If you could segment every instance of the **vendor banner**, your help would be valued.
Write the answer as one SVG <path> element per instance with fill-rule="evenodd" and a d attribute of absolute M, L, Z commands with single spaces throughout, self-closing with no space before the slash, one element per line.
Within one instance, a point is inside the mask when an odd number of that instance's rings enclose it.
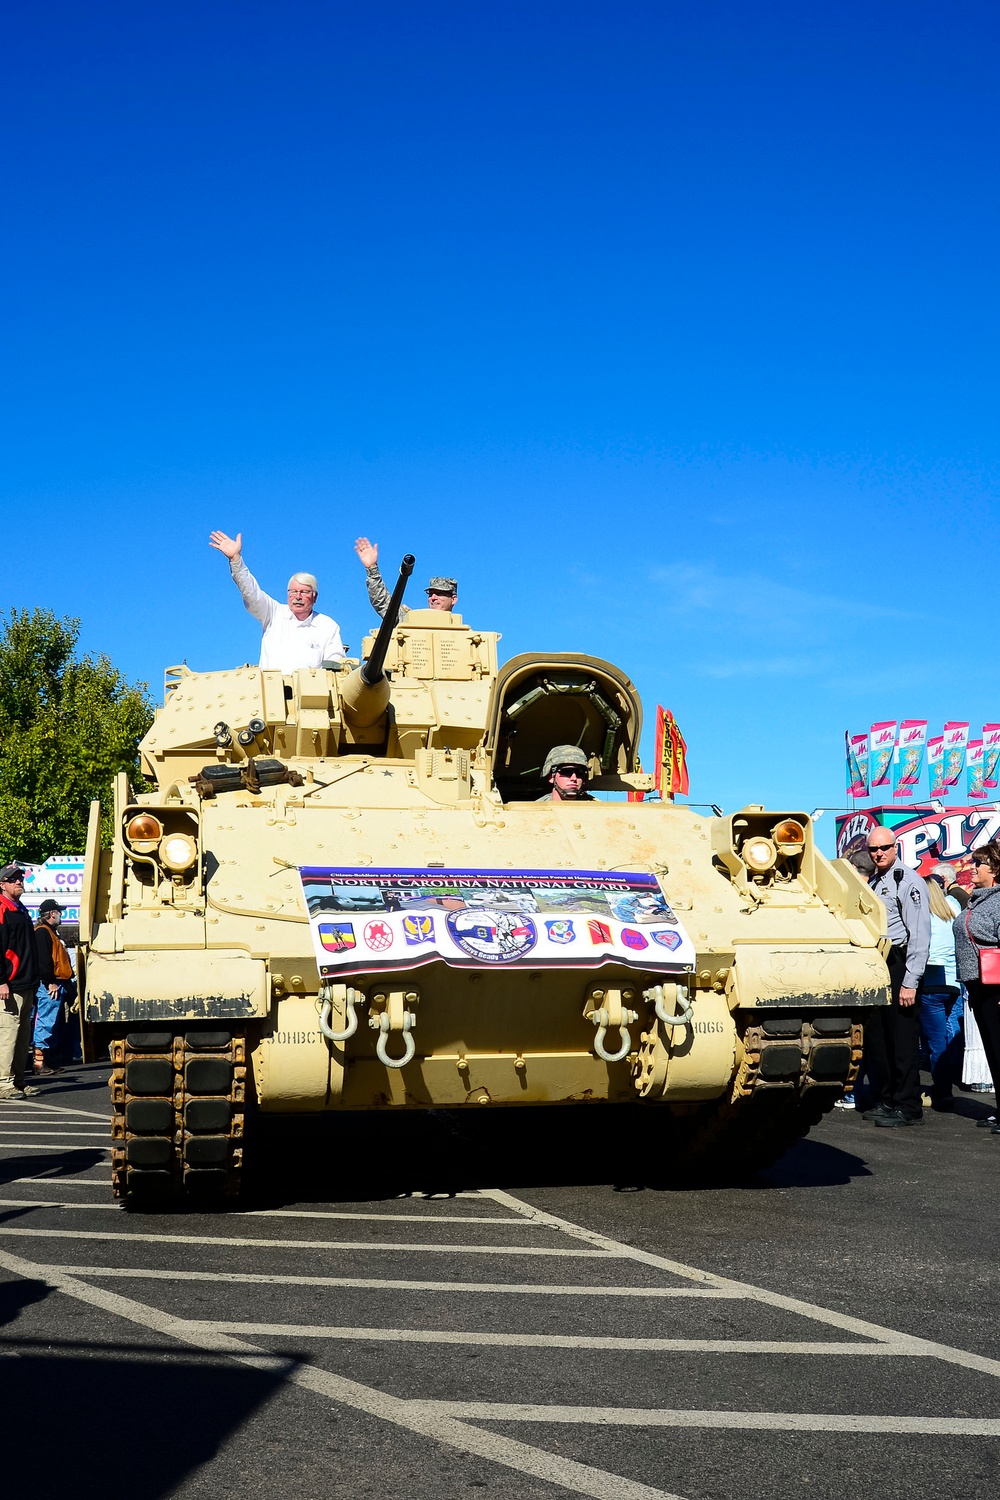
<path fill-rule="evenodd" d="M 346 868 L 307 866 L 299 869 L 320 976 L 324 981 L 359 972 L 378 973 L 441 961 L 454 967 L 595 968 L 612 962 L 659 972 L 678 972 L 694 967 L 696 951 L 652 874 L 531 870 Z"/>
<path fill-rule="evenodd" d="M 930 737 L 927 743 L 927 756 L 930 794 L 933 798 L 944 791 L 944 741 L 943 736 Z"/>
<path fill-rule="evenodd" d="M 944 726 L 944 784 L 945 788 L 957 785 L 964 768 L 970 726 L 968 721 L 947 721 Z"/>
<path fill-rule="evenodd" d="M 889 784 L 897 733 L 897 721 L 881 721 L 871 725 L 870 740 L 870 784 L 872 788 Z"/>
<path fill-rule="evenodd" d="M 997 770 L 1000 766 L 1000 724 L 987 723 L 983 725 L 983 787 L 994 790 L 1000 781 Z"/>
<path fill-rule="evenodd" d="M 868 796 L 869 738 L 867 734 L 845 736 L 847 759 L 847 796 L 857 798 L 862 798 Z"/>
<path fill-rule="evenodd" d="M 894 797 L 912 797 L 922 775 L 928 720 L 908 720 L 901 723 L 894 755 Z"/>
<path fill-rule="evenodd" d="M 983 782 L 983 743 L 981 739 L 969 740 L 967 751 L 966 763 L 967 777 L 967 794 L 970 800 L 979 799 L 985 799 L 987 795 Z"/>

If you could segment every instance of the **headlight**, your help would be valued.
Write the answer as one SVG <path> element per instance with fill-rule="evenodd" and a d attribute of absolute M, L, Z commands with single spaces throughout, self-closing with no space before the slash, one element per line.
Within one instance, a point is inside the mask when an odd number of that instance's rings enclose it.
<path fill-rule="evenodd" d="M 162 840 L 159 850 L 159 860 L 163 867 L 172 873 L 181 873 L 191 868 L 197 862 L 197 846 L 193 838 L 185 834 L 172 834 Z"/>
<path fill-rule="evenodd" d="M 776 825 L 772 832 L 772 838 L 779 852 L 784 855 L 801 853 L 804 848 L 806 835 L 803 826 L 794 819 L 786 819 Z"/>
<path fill-rule="evenodd" d="M 751 837 L 742 844 L 739 852 L 742 859 L 751 871 L 758 873 L 762 873 L 770 869 L 776 862 L 777 852 L 771 840 L 763 837 Z"/>
<path fill-rule="evenodd" d="M 126 828 L 126 837 L 129 843 L 136 852 L 142 854 L 153 854 L 162 837 L 163 829 L 158 819 L 150 814 L 140 814 L 131 819 Z"/>

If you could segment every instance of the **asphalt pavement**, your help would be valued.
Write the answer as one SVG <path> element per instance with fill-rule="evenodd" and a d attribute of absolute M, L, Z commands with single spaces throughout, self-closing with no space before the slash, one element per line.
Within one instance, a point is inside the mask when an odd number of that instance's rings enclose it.
<path fill-rule="evenodd" d="M 835 1111 L 774 1168 L 744 1182 L 657 1189 L 637 1114 L 594 1108 L 521 1116 L 471 1106 L 467 1114 L 261 1121 L 254 1136 L 247 1191 L 237 1210 L 196 1214 L 125 1212 L 110 1200 L 107 1071 L 93 1066 L 58 1075 L 36 1100 L 0 1103 L 0 1379 L 11 1490 L 67 1485 L 80 1500 L 118 1490 L 133 1500 L 286 1494 L 298 1500 L 397 1495 L 449 1500 L 479 1492 L 512 1500 L 573 1494 L 616 1500 L 835 1497 L 922 1500 L 992 1494 L 1000 1455 L 1000 1321 L 997 1178 L 1000 1140 L 973 1124 L 992 1096 L 961 1095 L 956 1115 L 928 1114 L 915 1130 L 880 1131 L 849 1111 Z"/>

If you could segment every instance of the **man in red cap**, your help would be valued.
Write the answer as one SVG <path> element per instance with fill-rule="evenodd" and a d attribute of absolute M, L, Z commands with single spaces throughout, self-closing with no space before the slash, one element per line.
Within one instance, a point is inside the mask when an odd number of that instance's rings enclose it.
<path fill-rule="evenodd" d="M 18 1100 L 40 1093 L 38 1088 L 25 1085 L 24 1076 L 30 1037 L 30 1026 L 38 979 L 37 951 L 31 917 L 21 900 L 24 886 L 24 870 L 15 865 L 8 865 L 0 870 L 0 1100 Z"/>

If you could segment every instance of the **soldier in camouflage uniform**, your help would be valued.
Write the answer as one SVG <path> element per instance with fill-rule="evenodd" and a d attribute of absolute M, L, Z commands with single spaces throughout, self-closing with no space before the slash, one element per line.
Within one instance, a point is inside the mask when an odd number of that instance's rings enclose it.
<path fill-rule="evenodd" d="M 574 745 L 562 744 L 552 748 L 546 757 L 542 770 L 542 779 L 548 783 L 550 790 L 536 800 L 540 802 L 570 800 L 596 800 L 586 790 L 589 768 L 588 758 L 582 749 Z"/>
<path fill-rule="evenodd" d="M 355 544 L 355 550 L 367 573 L 366 581 L 369 598 L 373 608 L 383 618 L 390 602 L 390 592 L 381 575 L 378 565 L 378 545 L 372 543 L 365 537 L 359 537 Z M 457 598 L 457 581 L 453 578 L 435 576 L 430 579 L 426 589 L 428 608 L 449 612 L 454 609 Z M 408 612 L 408 606 L 402 605 L 400 611 L 401 617 Z"/>

